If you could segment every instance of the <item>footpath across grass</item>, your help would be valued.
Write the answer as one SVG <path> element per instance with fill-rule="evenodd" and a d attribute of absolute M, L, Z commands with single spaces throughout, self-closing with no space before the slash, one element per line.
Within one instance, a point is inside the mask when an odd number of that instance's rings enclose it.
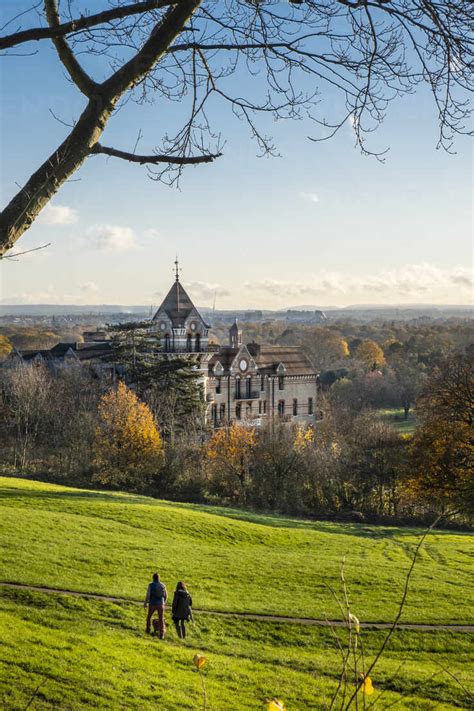
<path fill-rule="evenodd" d="M 212 610 L 261 613 L 334 619 L 341 615 L 327 586 L 338 590 L 341 562 L 345 559 L 345 570 L 353 612 L 364 621 L 391 621 L 396 613 L 408 570 L 421 530 L 313 522 L 206 507 L 174 504 L 137 496 L 80 490 L 18 479 L 0 478 L 0 576 L 4 581 L 24 583 L 138 599 L 142 598 L 152 571 L 158 570 L 170 589 L 179 579 L 185 580 L 193 592 L 197 607 Z M 402 621 L 432 623 L 473 623 L 468 591 L 473 589 L 473 538 L 470 534 L 441 531 L 431 533 L 420 555 Z"/>
<path fill-rule="evenodd" d="M 202 708 L 201 684 L 192 662 L 195 653 L 204 654 L 208 662 L 205 668 L 209 710 L 218 711 L 262 710 L 264 700 L 275 695 L 285 700 L 288 710 L 324 709 L 336 687 L 341 658 L 331 630 L 284 623 L 250 622 L 234 618 L 220 619 L 213 615 L 197 616 L 186 641 L 179 640 L 172 628 L 164 641 L 144 636 L 144 611 L 131 603 L 118 604 L 9 589 L 0 600 L 0 707 L 9 710 L 25 708 L 37 687 L 41 684 L 32 709 L 162 709 L 168 711 Z M 449 632 L 413 632 L 397 631 L 388 650 L 372 675 L 376 694 L 369 699 L 382 709 L 396 703 L 399 709 L 442 710 L 469 708 L 468 696 L 445 668 L 466 688 L 474 681 L 469 675 L 470 648 L 468 635 Z M 385 632 L 368 631 L 363 633 L 367 665 L 381 643 Z"/>
<path fill-rule="evenodd" d="M 122 604 L 0 587 L 0 709 L 24 709 L 38 684 L 42 684 L 31 708 L 40 709 L 197 709 L 202 708 L 200 681 L 191 661 L 196 652 L 205 654 L 210 711 L 261 709 L 265 697 L 283 697 L 288 710 L 323 709 L 335 688 L 342 660 L 332 630 L 295 624 L 198 614 L 187 641 L 178 640 L 172 628 L 165 642 L 144 636 L 144 610 L 130 601 L 142 599 L 151 573 L 157 568 L 171 591 L 178 579 L 185 579 L 199 609 L 338 619 L 342 616 L 328 587 L 340 591 L 339 572 L 343 558 L 352 609 L 362 622 L 393 620 L 421 530 L 313 522 L 217 508 L 170 503 L 132 495 L 79 490 L 20 479 L 0 478 L 0 579 L 5 581 L 123 597 Z M 430 632 L 397 631 L 373 675 L 377 708 L 384 709 L 396 702 L 399 709 L 439 710 L 471 707 L 466 690 L 474 684 L 469 675 L 472 635 L 438 630 Z M 441 624 L 472 624 L 470 593 L 473 587 L 472 535 L 438 530 L 429 536 L 418 561 L 402 621 Z M 367 665 L 378 649 L 387 631 L 362 630 Z"/>

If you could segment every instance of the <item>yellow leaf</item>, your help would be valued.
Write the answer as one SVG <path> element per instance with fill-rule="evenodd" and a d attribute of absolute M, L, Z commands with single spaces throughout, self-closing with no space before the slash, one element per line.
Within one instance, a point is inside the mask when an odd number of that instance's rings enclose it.
<path fill-rule="evenodd" d="M 194 657 L 194 664 L 198 670 L 200 670 L 205 666 L 206 662 L 206 658 L 202 655 L 196 654 Z"/>
<path fill-rule="evenodd" d="M 280 700 L 276 698 L 271 699 L 273 700 L 267 701 L 267 711 L 285 711 L 285 707 L 283 701 Z"/>
<path fill-rule="evenodd" d="M 360 688 L 364 694 L 368 695 L 372 695 L 374 693 L 374 689 L 373 687 L 371 678 L 368 676 L 363 676 Z"/>

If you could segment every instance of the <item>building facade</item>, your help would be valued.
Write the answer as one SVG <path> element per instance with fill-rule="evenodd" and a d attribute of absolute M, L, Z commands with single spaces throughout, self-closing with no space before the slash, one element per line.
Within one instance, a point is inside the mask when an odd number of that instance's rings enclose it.
<path fill-rule="evenodd" d="M 210 326 L 203 319 L 180 282 L 177 262 L 175 281 L 162 303 L 150 321 L 150 333 L 159 337 L 159 349 L 165 359 L 186 355 L 191 358 L 199 375 L 206 404 L 206 418 L 209 425 L 216 427 L 228 426 L 235 422 L 243 422 L 259 426 L 270 420 L 311 423 L 316 416 L 317 373 L 300 348 L 293 347 L 261 345 L 255 342 L 244 344 L 242 331 L 236 321 L 230 326 L 228 344 L 217 345 L 209 343 Z M 88 365 L 101 377 L 106 377 L 110 382 L 124 373 L 110 362 L 111 344 L 105 332 L 84 333 L 84 343 L 60 343 L 48 350 L 24 352 L 14 351 L 10 360 L 19 359 L 25 362 L 44 363 L 53 370 L 74 365 Z"/>
<path fill-rule="evenodd" d="M 152 328 L 160 334 L 161 350 L 170 359 L 175 353 L 192 355 L 196 363 L 196 368 L 200 373 L 206 403 L 207 421 L 213 426 L 227 426 L 234 422 L 248 422 L 258 425 L 275 418 L 288 422 L 313 422 L 316 410 L 317 372 L 299 348 L 280 346 L 265 346 L 254 343 L 244 344 L 242 331 L 236 321 L 229 329 L 229 343 L 222 345 L 209 345 L 210 327 L 201 316 L 180 282 L 177 268 L 175 282 L 153 317 Z"/>

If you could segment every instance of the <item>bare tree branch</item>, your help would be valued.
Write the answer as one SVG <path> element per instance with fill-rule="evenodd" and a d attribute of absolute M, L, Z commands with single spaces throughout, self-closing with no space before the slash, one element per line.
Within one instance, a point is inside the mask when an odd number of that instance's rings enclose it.
<path fill-rule="evenodd" d="M 147 155 L 139 155 L 119 150 L 96 143 L 92 148 L 90 154 L 103 154 L 114 157 L 141 164 L 154 164 L 163 163 L 177 165 L 188 165 L 206 163 L 210 163 L 223 154 L 220 153 L 195 156 L 176 156 L 155 154 Z"/>
<path fill-rule="evenodd" d="M 91 149 L 98 141 L 121 96 L 134 82 L 138 82 L 153 66 L 174 40 L 199 5 L 200 0 L 182 0 L 179 6 L 172 7 L 153 29 L 148 40 L 139 52 L 113 75 L 97 88 L 72 131 L 61 145 L 31 177 L 20 191 L 0 214 L 0 256 L 6 253 L 28 228 L 36 217 L 63 183 L 79 168 L 90 154 Z"/>
<path fill-rule="evenodd" d="M 0 50 L 4 50 L 17 45 L 31 41 L 37 41 L 45 39 L 52 39 L 65 36 L 72 33 L 77 33 L 90 28 L 134 15 L 139 15 L 145 12 L 166 7 L 176 3 L 172 0 L 145 0 L 127 5 L 122 5 L 115 8 L 91 15 L 82 15 L 78 18 L 54 27 L 37 27 L 17 32 L 0 38 Z"/>
<path fill-rule="evenodd" d="M 79 63 L 76 58 L 64 36 L 56 37 L 52 40 L 58 54 L 60 60 L 68 72 L 72 80 L 83 93 L 89 98 L 97 88 L 96 83 L 92 80 Z M 57 4 L 57 0 L 44 0 L 45 11 L 46 17 L 51 28 L 56 28 L 60 26 L 60 21 Z"/>
<path fill-rule="evenodd" d="M 104 153 L 147 165 L 150 178 L 170 184 L 178 183 L 185 165 L 210 161 L 220 155 L 222 144 L 219 127 L 214 130 L 214 121 L 222 119 L 215 105 L 228 106 L 233 114 L 246 125 L 261 154 L 276 155 L 272 137 L 265 134 L 265 115 L 275 120 L 306 119 L 316 127 L 310 141 L 328 140 L 350 122 L 356 146 L 365 154 L 382 159 L 388 148 L 375 149 L 369 139 L 385 118 L 390 103 L 423 84 L 429 88 L 438 117 L 440 146 L 451 152 L 456 134 L 472 135 L 470 98 L 474 88 L 474 40 L 472 36 L 472 2 L 468 0 L 316 0 L 277 2 L 270 0 L 175 0 L 159 0 L 133 3 L 128 0 L 108 0 L 109 10 L 60 23 L 57 0 L 43 0 L 43 11 L 32 2 L 32 7 L 43 14 L 51 26 L 20 31 L 0 38 L 0 50 L 35 39 L 52 38 L 59 57 L 70 77 L 89 100 L 58 149 L 36 171 L 0 215 L 0 254 L 5 253 L 33 222 L 43 207 L 89 156 Z M 140 104 L 158 103 L 160 126 L 170 102 L 179 102 L 175 129 L 161 134 L 161 140 L 150 156 L 138 156 L 106 147 L 96 147 L 112 114 L 124 99 Z M 101 83 L 80 66 L 83 55 L 93 59 L 92 65 Z M 61 0 L 62 15 L 71 18 L 72 0 Z M 22 17 L 18 14 L 8 25 Z"/>

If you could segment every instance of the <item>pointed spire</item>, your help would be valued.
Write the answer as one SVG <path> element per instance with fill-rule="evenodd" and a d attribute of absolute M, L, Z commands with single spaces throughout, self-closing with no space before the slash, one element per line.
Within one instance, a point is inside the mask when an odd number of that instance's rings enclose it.
<path fill-rule="evenodd" d="M 176 254 L 176 258 L 174 263 L 175 265 L 175 276 L 176 282 L 179 282 L 179 272 L 181 271 L 179 267 L 179 264 L 178 257 Z"/>

